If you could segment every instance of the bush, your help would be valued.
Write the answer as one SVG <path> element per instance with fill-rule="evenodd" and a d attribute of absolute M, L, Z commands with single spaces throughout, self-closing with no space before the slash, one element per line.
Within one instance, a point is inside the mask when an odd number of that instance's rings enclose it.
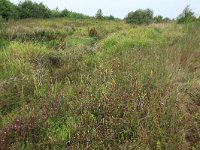
<path fill-rule="evenodd" d="M 160 23 L 163 22 L 163 16 L 157 15 L 159 16 L 155 16 L 154 19 L 155 24 L 156 23 Z"/>
<path fill-rule="evenodd" d="M 89 19 L 90 17 L 83 14 L 70 11 L 68 16 L 70 17 L 68 18 L 81 19 Z"/>
<path fill-rule="evenodd" d="M 104 16 L 103 18 L 106 20 L 115 20 L 115 17 L 111 15 L 109 16 Z"/>
<path fill-rule="evenodd" d="M 34 3 L 31 1 L 25 1 L 21 3 L 20 3 L 18 7 L 19 7 L 20 17 L 21 19 L 30 18 L 49 18 L 51 15 L 51 11 L 42 3 Z"/>
<path fill-rule="evenodd" d="M 171 18 L 165 17 L 163 20 L 163 22 L 169 22 L 174 20 L 169 19 Z"/>
<path fill-rule="evenodd" d="M 54 18 L 59 17 L 60 17 L 60 12 L 58 8 L 51 10 L 51 17 L 56 17 Z"/>
<path fill-rule="evenodd" d="M 153 11 L 149 9 L 144 10 L 140 9 L 138 10 L 137 10 L 134 12 L 130 12 L 126 18 L 125 17 L 125 21 L 128 23 L 135 24 L 149 24 L 153 22 Z"/>
<path fill-rule="evenodd" d="M 187 5 L 183 11 L 177 18 L 177 22 L 180 23 L 188 23 L 193 22 L 197 19 L 196 18 L 193 11 L 191 10 L 189 5 Z"/>
<path fill-rule="evenodd" d="M 67 9 L 64 9 L 61 13 L 60 15 L 61 17 L 65 17 L 69 16 L 69 12 L 70 13 Z"/>
<path fill-rule="evenodd" d="M 3 19 L 7 20 L 11 19 L 15 19 L 18 18 L 18 10 L 17 6 L 11 3 L 10 1 L 6 0 L 0 0 L 0 15 Z"/>

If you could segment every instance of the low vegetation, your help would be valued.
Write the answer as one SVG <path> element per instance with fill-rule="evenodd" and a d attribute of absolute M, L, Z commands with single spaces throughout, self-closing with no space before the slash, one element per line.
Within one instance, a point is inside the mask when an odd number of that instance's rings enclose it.
<path fill-rule="evenodd" d="M 131 22 L 116 20 L 108 20 L 99 18 L 79 19 L 70 18 L 32 19 L 0 21 L 0 131 L 0 150 L 19 149 L 134 149 L 138 150 L 155 149 L 189 149 L 196 150 L 200 149 L 200 79 L 200 23 L 197 19 L 181 23 L 177 22 L 164 22 L 162 16 L 154 17 L 150 9 L 135 11 L 147 15 L 148 22 L 138 22 L 134 20 L 135 12 L 131 13 L 127 19 Z M 63 16 L 69 13 L 66 9 Z M 54 10 L 55 15 L 59 10 Z M 157 24 L 152 22 L 157 19 Z M 98 11 L 100 15 L 102 17 L 102 12 Z"/>
<path fill-rule="evenodd" d="M 199 59 L 200 53 L 199 45 L 200 33 L 199 23 L 180 25 L 171 23 L 157 24 L 152 24 L 148 26 L 131 26 L 121 21 L 71 20 L 60 19 L 42 20 L 31 20 L 11 21 L 3 25 L 7 27 L 1 34 L 7 44 L 1 44 L 0 59 L 0 138 L 0 149 L 126 149 L 200 149 L 199 137 L 200 122 L 199 101 L 199 90 L 200 63 Z"/>

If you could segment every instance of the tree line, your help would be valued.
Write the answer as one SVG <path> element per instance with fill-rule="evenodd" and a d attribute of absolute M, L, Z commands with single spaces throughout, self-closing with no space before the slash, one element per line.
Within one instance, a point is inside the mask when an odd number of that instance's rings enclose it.
<path fill-rule="evenodd" d="M 33 2 L 29 0 L 21 2 L 20 2 L 17 4 L 12 3 L 8 0 L 0 0 L 0 17 L 6 20 L 17 19 L 36 18 L 47 18 L 60 17 L 79 18 L 90 18 L 90 17 L 83 14 L 70 11 L 66 9 L 65 9 L 61 11 L 57 8 L 52 10 L 50 9 L 45 5 L 41 2 L 42 3 Z"/>
<path fill-rule="evenodd" d="M 4 19 L 5 20 L 22 19 L 31 18 L 54 18 L 65 17 L 79 19 L 84 19 L 95 18 L 95 17 L 88 16 L 81 13 L 78 13 L 70 11 L 66 9 L 65 9 L 61 11 L 58 8 L 54 9 L 50 9 L 45 5 L 41 2 L 42 3 L 33 2 L 30 0 L 23 1 L 16 4 L 13 3 L 8 0 L 0 0 L 0 17 Z M 104 16 L 103 17 L 102 12 L 100 9 L 97 11 L 97 15 L 96 18 L 98 19 L 112 20 L 115 19 L 114 16 L 110 15 L 111 16 Z"/>
<path fill-rule="evenodd" d="M 183 23 L 189 23 L 197 21 L 200 21 L 200 15 L 198 18 L 192 10 L 189 5 L 187 5 L 182 12 L 176 19 L 171 19 L 167 17 L 164 18 L 164 17 L 160 15 L 154 16 L 154 14 L 153 10 L 149 9 L 139 9 L 135 11 L 129 12 L 127 16 L 123 19 L 127 22 L 125 23 L 134 24 L 142 24 L 159 23 L 173 22 L 175 21 L 180 24 Z M 95 17 L 98 19 L 104 19 L 106 18 L 111 20 L 113 19 L 117 19 L 113 17 L 115 16 L 109 15 L 111 16 L 103 16 L 102 10 L 100 8 L 97 12 Z"/>
<path fill-rule="evenodd" d="M 13 3 L 8 0 L 0 0 L 0 18 L 2 18 L 6 20 L 15 19 L 37 18 L 56 18 L 63 17 L 79 19 L 84 19 L 95 18 L 101 20 L 111 20 L 118 19 L 111 15 L 109 16 L 104 16 L 101 9 L 98 10 L 95 16 L 95 17 L 88 16 L 83 14 L 70 11 L 66 9 L 65 9 L 61 11 L 57 8 L 55 9 L 50 9 L 45 5 L 41 2 L 42 3 L 33 2 L 30 0 L 23 1 L 16 4 Z M 196 17 L 194 12 L 191 10 L 189 4 L 183 11 L 176 19 L 172 20 L 169 18 L 165 18 L 161 15 L 155 16 L 153 10 L 149 9 L 139 9 L 135 11 L 129 12 L 127 16 L 123 19 L 127 22 L 125 23 L 136 24 L 144 24 L 157 23 L 161 23 L 173 21 L 177 21 L 177 23 L 185 23 L 192 22 L 198 20 L 200 20 L 200 16 L 199 18 Z"/>
<path fill-rule="evenodd" d="M 183 23 L 189 23 L 197 21 L 200 21 L 200 17 L 197 17 L 190 7 L 191 6 L 187 5 L 182 12 L 177 18 L 172 20 L 172 19 L 165 17 L 167 18 L 163 18 L 163 16 L 159 15 L 158 16 L 154 16 L 154 14 L 153 10 L 149 9 L 139 9 L 135 11 L 128 13 L 127 17 L 124 18 L 124 19 L 127 23 L 134 24 L 143 24 L 158 23 L 162 23 L 175 21 L 180 24 Z"/>

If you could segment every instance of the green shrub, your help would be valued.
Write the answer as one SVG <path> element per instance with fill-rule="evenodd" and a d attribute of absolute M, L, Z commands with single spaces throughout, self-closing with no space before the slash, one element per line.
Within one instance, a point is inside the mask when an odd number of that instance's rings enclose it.
<path fill-rule="evenodd" d="M 115 20 L 115 17 L 111 15 L 109 16 L 104 16 L 103 18 L 106 20 Z"/>
<path fill-rule="evenodd" d="M 28 18 L 49 18 L 51 15 L 51 13 L 48 7 L 46 7 L 43 3 L 39 3 L 39 4 L 35 2 L 34 3 L 31 1 L 25 1 L 21 3 L 20 3 L 18 7 L 19 7 L 20 17 L 21 19 Z"/>
<path fill-rule="evenodd" d="M 130 12 L 126 18 L 125 19 L 126 22 L 132 24 L 149 24 L 153 22 L 153 11 L 149 9 L 144 10 L 140 9 L 139 9 L 134 12 Z"/>
<path fill-rule="evenodd" d="M 60 17 L 60 12 L 58 8 L 51 10 L 51 17 L 56 18 Z"/>
<path fill-rule="evenodd" d="M 170 18 L 166 17 L 163 19 L 163 22 L 170 22 L 172 20 Z"/>
<path fill-rule="evenodd" d="M 65 17 L 69 16 L 69 12 L 70 13 L 67 9 L 64 9 L 61 13 L 60 15 L 61 17 Z"/>
<path fill-rule="evenodd" d="M 8 20 L 10 19 L 14 19 L 18 18 L 18 11 L 17 6 L 12 3 L 8 0 L 0 0 L 0 15 L 3 19 Z"/>
<path fill-rule="evenodd" d="M 188 23 L 193 22 L 197 19 L 196 18 L 193 11 L 191 10 L 189 5 L 187 5 L 183 11 L 177 18 L 177 22 L 180 23 Z"/>
<path fill-rule="evenodd" d="M 156 23 L 160 23 L 163 22 L 163 16 L 157 15 L 159 16 L 155 16 L 154 19 L 155 24 Z"/>

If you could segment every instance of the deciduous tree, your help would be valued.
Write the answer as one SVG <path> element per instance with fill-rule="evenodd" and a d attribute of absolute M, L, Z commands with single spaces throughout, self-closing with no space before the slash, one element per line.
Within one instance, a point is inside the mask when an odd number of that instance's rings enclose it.
<path fill-rule="evenodd" d="M 134 12 L 130 12 L 126 18 L 125 17 L 125 21 L 128 23 L 135 24 L 149 24 L 153 22 L 153 11 L 149 9 L 143 10 L 144 9 L 139 9 Z"/>

